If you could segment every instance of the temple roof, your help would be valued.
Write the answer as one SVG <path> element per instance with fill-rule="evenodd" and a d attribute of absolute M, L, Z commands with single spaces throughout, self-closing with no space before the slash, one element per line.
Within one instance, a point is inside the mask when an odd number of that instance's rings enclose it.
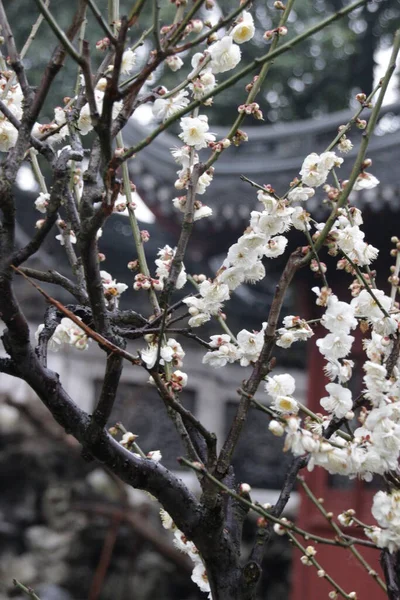
<path fill-rule="evenodd" d="M 216 164 L 214 180 L 208 191 L 201 199 L 213 208 L 213 218 L 200 221 L 196 224 L 196 229 L 216 232 L 230 229 L 236 231 L 242 228 L 256 204 L 255 194 L 249 184 L 240 180 L 241 173 L 260 184 L 271 184 L 278 194 L 283 194 L 294 177 L 298 175 L 303 158 L 311 152 L 322 153 L 337 133 L 339 126 L 347 123 L 354 116 L 354 109 L 337 112 L 322 118 L 290 123 L 244 127 L 249 137 L 249 142 L 237 148 L 231 147 L 223 153 Z M 171 157 L 170 148 L 181 145 L 177 136 L 163 132 L 148 147 L 144 148 L 130 164 L 131 173 L 141 195 L 152 210 L 164 220 L 179 222 L 180 218 L 170 200 L 179 193 L 172 187 L 176 177 L 177 166 Z M 375 203 L 378 211 L 388 204 L 392 210 L 400 210 L 399 193 L 400 182 L 395 164 L 400 164 L 400 102 L 385 106 L 382 110 L 377 129 L 371 140 L 367 155 L 373 162 L 371 170 L 383 183 L 373 193 L 363 192 L 356 195 L 358 205 L 368 204 L 378 194 L 380 202 Z M 132 145 L 149 135 L 149 127 L 145 127 L 133 120 L 124 133 L 125 145 Z M 346 178 L 363 132 L 354 127 L 349 136 L 355 145 L 340 171 L 341 177 Z M 223 138 L 227 131 L 211 127 L 219 139 Z M 314 198 L 308 205 L 310 212 L 317 207 L 318 199 Z"/>

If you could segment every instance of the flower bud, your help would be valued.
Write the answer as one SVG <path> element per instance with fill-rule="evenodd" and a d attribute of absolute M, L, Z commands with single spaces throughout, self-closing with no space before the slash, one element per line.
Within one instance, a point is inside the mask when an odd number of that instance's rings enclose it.
<path fill-rule="evenodd" d="M 276 420 L 271 420 L 268 426 L 269 431 L 274 435 L 278 437 L 281 437 L 284 433 L 284 428 L 282 424 Z"/>
<path fill-rule="evenodd" d="M 245 483 L 241 483 L 239 487 L 239 494 L 242 495 L 249 495 L 251 491 L 251 487 L 249 484 Z"/>

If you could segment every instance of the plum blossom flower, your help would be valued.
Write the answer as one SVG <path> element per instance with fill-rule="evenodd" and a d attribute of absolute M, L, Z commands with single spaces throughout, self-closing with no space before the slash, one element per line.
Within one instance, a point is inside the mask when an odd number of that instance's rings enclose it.
<path fill-rule="evenodd" d="M 382 491 L 376 493 L 373 500 L 372 513 L 380 527 L 368 528 L 364 530 L 365 534 L 377 544 L 381 548 L 387 547 L 390 553 L 397 551 L 400 547 L 400 496 L 399 491 L 395 490 L 390 493 Z"/>
<path fill-rule="evenodd" d="M 184 63 L 182 59 L 178 56 L 176 55 L 172 55 L 174 56 L 168 56 L 165 61 L 165 62 L 170 69 L 170 70 L 174 72 L 178 71 L 182 67 Z"/>
<path fill-rule="evenodd" d="M 303 162 L 300 172 L 303 183 L 311 187 L 317 187 L 325 183 L 330 170 L 334 167 L 338 167 L 342 164 L 343 160 L 342 158 L 336 156 L 335 152 L 325 152 L 320 155 L 313 153 L 307 156 Z"/>
<path fill-rule="evenodd" d="M 200 115 L 197 117 L 183 117 L 180 122 L 182 132 L 179 136 L 185 144 L 192 146 L 197 150 L 207 147 L 208 143 L 211 141 L 215 141 L 215 135 L 209 132 L 208 117 L 205 115 Z"/>
<path fill-rule="evenodd" d="M 272 377 L 268 377 L 266 383 L 265 388 L 268 393 L 274 398 L 281 396 L 288 396 L 292 395 L 295 390 L 295 380 L 291 375 L 287 374 L 282 374 L 280 375 L 276 375 Z"/>
<path fill-rule="evenodd" d="M 188 92 L 186 90 L 182 90 L 176 94 L 165 99 L 162 97 L 156 99 L 153 104 L 152 109 L 153 114 L 156 119 L 164 121 L 168 119 L 172 116 L 177 112 L 178 112 L 189 104 Z"/>
<path fill-rule="evenodd" d="M 157 254 L 159 258 L 154 261 L 157 267 L 156 272 L 156 276 L 163 285 L 168 277 L 171 266 L 176 250 L 177 249 L 172 249 L 168 244 L 163 248 L 159 249 Z M 176 289 L 181 289 L 185 284 L 187 280 L 187 276 L 185 268 L 182 263 L 181 269 L 176 282 Z"/>
<path fill-rule="evenodd" d="M 50 194 L 41 192 L 38 197 L 35 201 L 35 206 L 38 211 L 42 213 L 46 213 L 46 211 L 50 198 Z"/>
<path fill-rule="evenodd" d="M 119 297 L 129 287 L 123 283 L 117 283 L 108 272 L 104 271 L 100 271 L 100 275 L 102 282 L 103 287 L 105 296 L 109 298 L 114 297 Z"/>
<path fill-rule="evenodd" d="M 354 316 L 354 306 L 338 300 L 336 296 L 332 295 L 328 301 L 328 307 L 321 320 L 322 325 L 332 333 L 340 331 L 344 332 L 348 334 L 351 329 L 355 329 L 357 326 L 357 320 Z"/>
<path fill-rule="evenodd" d="M 237 341 L 240 351 L 241 357 L 240 362 L 241 366 L 248 366 L 251 362 L 255 362 L 258 358 L 262 349 L 264 340 L 264 329 L 259 332 L 254 332 L 252 333 L 244 329 L 239 332 L 237 336 Z"/>
<path fill-rule="evenodd" d="M 295 399 L 290 396 L 284 396 L 278 395 L 280 396 L 275 397 L 273 401 L 272 406 L 278 413 L 283 414 L 297 414 L 299 408 L 298 404 Z"/>
<path fill-rule="evenodd" d="M 132 70 L 134 66 L 136 63 L 136 54 L 129 48 L 124 51 L 124 52 L 122 56 L 121 67 L 121 73 L 124 74 L 129 74 Z"/>
<path fill-rule="evenodd" d="M 310 198 L 314 196 L 315 190 L 311 187 L 302 186 L 298 186 L 291 190 L 288 194 L 288 198 L 290 202 L 299 202 L 306 201 Z"/>
<path fill-rule="evenodd" d="M 18 134 L 18 130 L 6 119 L 0 119 L 0 152 L 7 152 L 10 148 L 15 146 L 17 140 Z"/>
<path fill-rule="evenodd" d="M 238 348 L 233 344 L 229 342 L 225 342 L 219 346 L 218 350 L 211 351 L 206 353 L 203 358 L 202 361 L 203 364 L 208 364 L 215 368 L 219 368 L 223 367 L 228 363 L 233 363 L 239 358 L 240 354 Z"/>
<path fill-rule="evenodd" d="M 276 236 L 268 241 L 266 245 L 264 246 L 263 251 L 264 256 L 268 258 L 275 258 L 283 254 L 285 250 L 288 240 L 285 236 Z"/>
<path fill-rule="evenodd" d="M 314 334 L 312 330 L 306 321 L 297 316 L 290 316 L 283 318 L 283 323 L 284 327 L 277 330 L 278 337 L 276 344 L 281 347 L 286 348 L 290 347 L 295 341 L 304 341 L 313 336 Z"/>
<path fill-rule="evenodd" d="M 353 190 L 356 191 L 372 189 L 379 185 L 380 181 L 372 174 L 366 172 L 362 172 L 357 178 L 353 187 Z"/>
<path fill-rule="evenodd" d="M 372 289 L 372 291 L 379 304 L 375 300 L 368 291 L 363 289 L 358 296 L 351 301 L 351 305 L 354 307 L 355 315 L 364 317 L 372 322 L 382 319 L 384 314 L 380 306 L 387 311 L 389 311 L 391 306 L 391 301 L 390 297 L 386 296 L 382 290 Z"/>
<path fill-rule="evenodd" d="M 79 350 L 83 350 L 87 349 L 89 343 L 89 339 L 85 332 L 75 322 L 70 319 L 65 317 L 66 318 L 61 319 L 60 324 L 56 328 L 50 340 L 49 346 L 50 350 L 57 352 L 64 345 L 70 345 Z M 36 333 L 36 339 L 39 339 L 39 336 L 45 325 L 40 325 Z"/>
<path fill-rule="evenodd" d="M 71 230 L 68 232 L 64 231 L 61 233 L 55 236 L 55 238 L 59 241 L 61 246 L 64 246 L 66 238 L 68 238 L 71 244 L 75 244 L 77 240 L 76 237 L 75 233 Z"/>
<path fill-rule="evenodd" d="M 341 386 L 341 385 L 334 383 L 328 383 L 325 390 L 329 393 L 329 397 L 325 397 L 320 400 L 320 403 L 323 408 L 329 412 L 333 413 L 335 417 L 340 418 L 344 417 L 352 408 L 352 396 L 350 390 Z"/>
<path fill-rule="evenodd" d="M 163 527 L 168 530 L 172 530 L 176 529 L 176 527 L 169 513 L 162 508 L 160 510 L 160 515 Z"/>
<path fill-rule="evenodd" d="M 220 40 L 211 45 L 208 49 L 208 52 L 211 57 L 210 66 L 214 74 L 225 72 L 235 68 L 240 61 L 241 57 L 241 52 L 239 46 L 233 43 L 233 38 L 230 36 L 225 36 Z"/>
<path fill-rule="evenodd" d="M 328 360 L 343 358 L 350 352 L 352 344 L 354 340 L 354 336 L 349 335 L 342 331 L 335 333 L 331 333 L 316 342 L 317 345 L 321 354 Z"/>
<path fill-rule="evenodd" d="M 254 21 L 252 15 L 247 11 L 243 11 L 240 19 L 233 29 L 230 34 L 232 37 L 235 43 L 240 44 L 248 41 L 254 37 L 255 31 Z"/>
<path fill-rule="evenodd" d="M 201 591 L 206 592 L 210 592 L 210 586 L 204 564 L 202 562 L 198 562 L 194 568 L 192 574 L 191 578 L 193 582 L 197 584 Z"/>

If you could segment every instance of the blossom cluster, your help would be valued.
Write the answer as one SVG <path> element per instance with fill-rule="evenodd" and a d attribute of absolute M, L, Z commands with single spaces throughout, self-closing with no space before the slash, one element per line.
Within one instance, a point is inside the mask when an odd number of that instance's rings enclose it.
<path fill-rule="evenodd" d="M 201 591 L 209 594 L 208 599 L 212 600 L 209 583 L 205 566 L 198 550 L 194 544 L 185 536 L 183 532 L 178 529 L 174 523 L 170 515 L 163 509 L 161 509 L 160 513 L 162 524 L 164 528 L 173 532 L 174 536 L 173 544 L 181 552 L 187 555 L 194 562 L 194 567 L 191 578 L 193 582 L 197 584 Z"/>
<path fill-rule="evenodd" d="M 56 328 L 53 334 L 50 338 L 48 344 L 49 349 L 55 352 L 59 351 L 64 345 L 72 346 L 79 350 L 83 350 L 87 349 L 89 343 L 89 339 L 85 332 L 73 321 L 66 317 L 61 319 L 60 323 Z M 38 328 L 35 335 L 37 341 L 39 341 L 39 336 L 45 327 L 42 323 Z"/>

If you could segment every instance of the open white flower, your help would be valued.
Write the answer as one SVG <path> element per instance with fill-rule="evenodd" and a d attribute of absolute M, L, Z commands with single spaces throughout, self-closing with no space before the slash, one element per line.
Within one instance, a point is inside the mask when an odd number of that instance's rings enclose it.
<path fill-rule="evenodd" d="M 216 140 L 215 135 L 209 133 L 208 117 L 205 115 L 200 115 L 197 117 L 183 117 L 180 122 L 182 132 L 179 136 L 185 144 L 192 146 L 197 150 L 207 147 L 208 143 Z"/>
<path fill-rule="evenodd" d="M 320 400 L 320 403 L 323 408 L 329 412 L 334 414 L 337 418 L 342 418 L 352 409 L 352 396 L 350 390 L 341 386 L 341 385 L 334 383 L 328 383 L 325 390 L 329 393 L 329 397 L 325 397 Z"/>
<path fill-rule="evenodd" d="M 303 162 L 300 172 L 303 182 L 306 186 L 317 187 L 325 183 L 330 170 L 335 166 L 340 166 L 344 162 L 342 158 L 336 156 L 335 152 L 325 152 L 320 155 L 313 153 L 307 156 Z"/>
<path fill-rule="evenodd" d="M 50 194 L 41 192 L 38 197 L 35 201 L 35 206 L 38 211 L 42 213 L 46 213 L 47 206 L 50 199 Z"/>
<path fill-rule="evenodd" d="M 358 191 L 368 189 L 372 189 L 379 185 L 380 181 L 373 175 L 366 172 L 362 172 L 357 178 L 353 187 L 353 191 Z"/>
<path fill-rule="evenodd" d="M 328 308 L 322 318 L 321 322 L 324 327 L 333 333 L 340 331 L 344 332 L 348 334 L 350 330 L 357 327 L 357 320 L 354 316 L 354 306 L 338 300 L 336 296 L 332 295 L 328 301 Z"/>
<path fill-rule="evenodd" d="M 15 146 L 17 140 L 18 134 L 17 130 L 8 120 L 4 119 L 0 119 L 0 152 L 7 152 L 11 147 Z"/>
<path fill-rule="evenodd" d="M 243 11 L 240 19 L 231 32 L 230 36 L 231 35 L 235 43 L 240 44 L 248 41 L 254 37 L 255 31 L 254 21 L 252 15 L 247 11 Z"/>
<path fill-rule="evenodd" d="M 354 337 L 342 331 L 338 331 L 337 333 L 331 333 L 316 342 L 320 352 L 328 360 L 333 360 L 346 357 L 350 352 Z"/>
<path fill-rule="evenodd" d="M 295 390 L 295 380 L 291 375 L 287 374 L 282 374 L 280 375 L 276 375 L 272 377 L 268 377 L 265 387 L 266 391 L 274 398 L 281 396 L 291 396 Z"/>
<path fill-rule="evenodd" d="M 174 56 L 168 56 L 165 61 L 165 62 L 170 69 L 174 72 L 178 71 L 183 65 L 184 63 L 182 59 L 178 56 L 176 55 L 172 55 Z"/>
<path fill-rule="evenodd" d="M 299 406 L 295 399 L 290 396 L 277 396 L 273 401 L 272 405 L 275 410 L 279 413 L 284 414 L 297 414 L 299 410 Z"/>
<path fill-rule="evenodd" d="M 136 54 L 129 48 L 125 50 L 122 56 L 121 69 L 121 73 L 124 74 L 129 74 L 132 70 L 134 66 L 136 63 Z"/>
<path fill-rule="evenodd" d="M 241 52 L 239 46 L 233 43 L 233 40 L 231 36 L 225 36 L 220 40 L 211 45 L 208 49 L 211 59 L 210 65 L 214 74 L 226 72 L 236 67 L 241 58 Z"/>
<path fill-rule="evenodd" d="M 156 99 L 153 104 L 152 109 L 153 114 L 156 119 L 164 121 L 171 117 L 189 104 L 188 93 L 186 90 L 182 90 L 174 95 L 166 99 L 161 97 Z"/>
<path fill-rule="evenodd" d="M 315 190 L 311 187 L 302 186 L 298 186 L 291 190 L 288 194 L 288 198 L 290 202 L 297 202 L 302 201 L 300 202 L 306 201 L 310 198 L 314 196 Z"/>
<path fill-rule="evenodd" d="M 193 582 L 197 584 L 201 591 L 206 592 L 210 592 L 210 586 L 207 575 L 206 570 L 203 563 L 200 560 L 196 565 L 193 570 L 191 578 Z"/>

